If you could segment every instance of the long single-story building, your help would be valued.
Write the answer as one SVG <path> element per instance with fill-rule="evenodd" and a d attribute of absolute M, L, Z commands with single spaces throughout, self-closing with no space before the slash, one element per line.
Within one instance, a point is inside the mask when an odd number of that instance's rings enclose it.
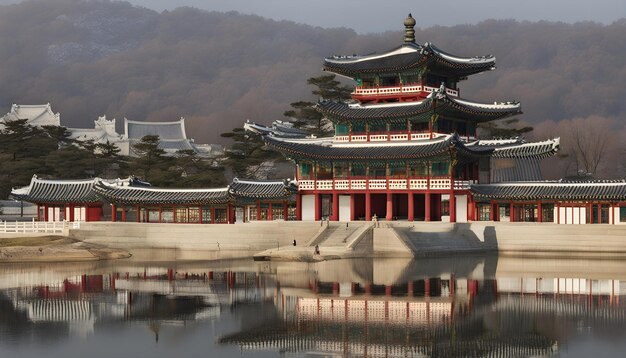
<path fill-rule="evenodd" d="M 135 178 L 109 180 L 98 178 L 79 180 L 56 180 L 42 179 L 34 175 L 29 186 L 13 190 L 12 195 L 14 199 L 31 202 L 37 205 L 38 221 L 103 221 L 169 223 L 196 223 L 209 224 L 280 220 L 295 220 L 295 193 L 297 189 L 295 182 L 289 180 L 279 181 L 251 181 L 235 179 L 227 187 L 206 189 L 186 189 L 156 188 Z"/>

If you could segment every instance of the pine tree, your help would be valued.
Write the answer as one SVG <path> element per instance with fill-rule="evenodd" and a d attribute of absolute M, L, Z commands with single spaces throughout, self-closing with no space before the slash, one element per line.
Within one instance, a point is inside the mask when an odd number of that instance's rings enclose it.
<path fill-rule="evenodd" d="M 326 118 L 315 108 L 316 102 L 306 101 L 298 101 L 291 104 L 292 109 L 284 112 L 284 116 L 291 118 L 296 127 L 303 129 L 316 136 L 325 136 L 332 133 L 332 123 Z M 324 101 L 328 100 L 342 102 L 350 99 L 352 88 L 348 86 L 343 86 L 340 82 L 336 80 L 336 75 L 324 75 L 316 77 L 312 77 L 307 80 L 308 84 L 316 87 L 312 92 L 313 95 L 317 96 L 319 101 Z"/>
<path fill-rule="evenodd" d="M 162 184 L 171 182 L 170 176 L 165 173 L 172 161 L 171 158 L 167 158 L 163 149 L 158 147 L 160 139 L 158 135 L 145 135 L 138 143 L 132 144 L 132 152 L 137 156 L 132 160 L 131 169 L 134 173 L 139 173 L 143 179 L 157 186 L 162 186 Z"/>

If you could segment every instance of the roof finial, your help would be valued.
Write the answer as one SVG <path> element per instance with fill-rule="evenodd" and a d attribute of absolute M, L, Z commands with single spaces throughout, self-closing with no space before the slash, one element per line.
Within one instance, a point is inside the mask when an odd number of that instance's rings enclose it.
<path fill-rule="evenodd" d="M 404 21 L 405 30 L 404 43 L 408 44 L 409 43 L 415 43 L 415 32 L 414 27 L 416 23 L 415 19 L 414 19 L 410 13 Z"/>

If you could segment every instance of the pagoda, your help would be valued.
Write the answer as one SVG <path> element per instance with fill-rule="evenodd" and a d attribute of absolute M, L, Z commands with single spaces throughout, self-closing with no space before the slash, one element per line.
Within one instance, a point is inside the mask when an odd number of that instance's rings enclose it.
<path fill-rule="evenodd" d="M 273 133 L 262 133 L 268 146 L 281 152 L 296 163 L 296 177 L 299 187 L 296 204 L 297 219 L 341 221 L 387 219 L 463 222 L 479 217 L 470 189 L 471 184 L 517 181 L 536 181 L 541 179 L 539 160 L 553 155 L 559 148 L 558 138 L 530 144 L 519 138 L 500 140 L 478 140 L 476 132 L 478 124 L 522 114 L 520 102 L 481 103 L 462 98 L 459 83 L 472 75 L 495 69 L 495 57 L 491 55 L 470 57 L 456 56 L 442 50 L 431 43 L 419 44 L 415 41 L 415 21 L 410 14 L 404 22 L 405 30 L 403 43 L 390 51 L 363 56 L 332 56 L 324 60 L 323 70 L 354 80 L 355 84 L 350 103 L 323 101 L 317 104 L 317 109 L 334 124 L 334 136 L 326 138 L 295 138 Z"/>

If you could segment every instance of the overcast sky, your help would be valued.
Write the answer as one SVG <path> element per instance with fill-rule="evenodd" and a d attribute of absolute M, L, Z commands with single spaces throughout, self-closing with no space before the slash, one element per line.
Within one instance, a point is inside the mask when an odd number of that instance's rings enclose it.
<path fill-rule="evenodd" d="M 504 19 L 510 18 L 535 21 L 542 20 L 573 22 L 590 20 L 605 23 L 610 23 L 618 19 L 626 17 L 626 0 L 502 0 L 342 0 L 131 0 L 129 2 L 158 10 L 171 9 L 180 6 L 187 5 L 209 10 L 227 11 L 234 10 L 248 14 L 254 14 L 278 20 L 288 20 L 323 27 L 336 27 L 343 26 L 354 29 L 359 33 L 393 30 L 400 30 L 402 26 L 401 22 L 410 11 L 416 19 L 418 27 L 427 27 L 435 25 L 452 25 L 478 22 L 489 18 Z"/>
<path fill-rule="evenodd" d="M 569 22 L 586 21 L 594 21 L 608 24 L 620 18 L 626 18 L 626 0 L 489 0 L 129 0 L 129 2 L 160 11 L 181 6 L 191 6 L 207 10 L 226 11 L 234 10 L 247 14 L 254 14 L 278 20 L 288 20 L 323 27 L 349 27 L 361 33 L 400 30 L 402 26 L 401 22 L 410 11 L 416 19 L 418 28 L 439 25 L 473 24 L 489 18 L 527 20 L 533 21 L 544 20 Z M 0 0 L 0 4 L 20 2 L 18 0 Z"/>

